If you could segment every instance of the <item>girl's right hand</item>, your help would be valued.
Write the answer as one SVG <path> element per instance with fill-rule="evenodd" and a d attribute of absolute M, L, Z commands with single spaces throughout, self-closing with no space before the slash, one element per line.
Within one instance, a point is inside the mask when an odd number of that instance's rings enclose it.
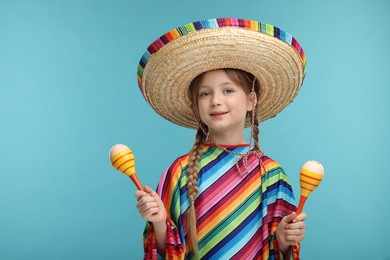
<path fill-rule="evenodd" d="M 163 203 L 160 197 L 155 191 L 145 185 L 143 190 L 136 190 L 135 194 L 137 201 L 136 206 L 141 216 L 144 220 L 156 223 L 166 222 L 166 211 Z"/>

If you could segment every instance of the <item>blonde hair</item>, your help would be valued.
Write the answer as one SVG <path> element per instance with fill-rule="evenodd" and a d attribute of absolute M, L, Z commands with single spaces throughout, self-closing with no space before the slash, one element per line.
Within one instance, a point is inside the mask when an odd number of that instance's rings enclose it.
<path fill-rule="evenodd" d="M 194 204 L 196 196 L 198 192 L 197 180 L 198 174 L 198 166 L 201 155 L 202 154 L 203 146 L 207 140 L 208 127 L 204 123 L 200 121 L 198 106 L 198 90 L 202 80 L 204 73 L 195 78 L 191 83 L 189 89 L 189 95 L 192 102 L 194 113 L 199 123 L 199 127 L 197 131 L 194 144 L 189 154 L 189 160 L 186 173 L 187 177 L 187 190 L 188 197 L 191 203 L 187 213 L 187 235 L 189 244 L 195 256 L 198 252 L 197 225 L 195 204 Z M 241 87 L 248 96 L 253 90 L 258 96 L 260 87 L 258 82 L 253 75 L 245 71 L 237 69 L 222 69 L 227 75 L 236 85 Z M 256 116 L 254 116 L 254 124 L 252 125 L 253 129 L 254 149 L 260 151 L 259 138 L 259 122 Z M 246 115 L 250 118 L 252 117 L 252 113 L 255 113 L 255 107 Z"/>

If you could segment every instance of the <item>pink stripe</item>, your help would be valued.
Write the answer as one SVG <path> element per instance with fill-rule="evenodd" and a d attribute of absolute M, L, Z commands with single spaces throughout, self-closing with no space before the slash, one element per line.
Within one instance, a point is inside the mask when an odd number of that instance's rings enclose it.
<path fill-rule="evenodd" d="M 161 195 L 162 194 L 162 190 L 164 186 L 165 182 L 164 184 L 164 180 L 167 180 L 166 177 L 168 173 L 168 168 L 162 175 L 160 179 L 160 181 L 161 185 L 158 185 L 157 192 L 157 194 Z M 169 179 L 168 181 L 170 181 Z"/>
<path fill-rule="evenodd" d="M 276 216 L 284 216 L 283 213 L 284 212 L 280 209 L 274 209 L 274 211 L 273 215 Z"/>
<path fill-rule="evenodd" d="M 239 27 L 238 19 L 236 18 L 230 18 L 230 23 L 232 27 Z"/>

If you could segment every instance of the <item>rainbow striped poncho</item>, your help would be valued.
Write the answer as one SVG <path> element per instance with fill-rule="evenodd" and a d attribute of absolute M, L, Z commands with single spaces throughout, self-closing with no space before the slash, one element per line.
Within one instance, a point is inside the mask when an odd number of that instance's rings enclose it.
<path fill-rule="evenodd" d="M 239 158 L 215 146 L 206 145 L 201 156 L 197 181 L 199 189 L 195 204 L 198 228 L 198 245 L 199 249 L 198 258 L 203 259 L 283 259 L 279 251 L 275 234 L 278 224 L 284 216 L 296 210 L 293 192 L 287 177 L 279 164 L 266 156 L 262 157 L 266 172 L 264 173 L 257 157 L 251 153 L 248 158 L 248 171 L 242 176 L 235 165 Z M 189 156 L 188 154 L 176 159 L 160 178 L 157 191 L 165 205 L 167 213 L 166 259 L 192 259 L 194 256 L 187 245 L 186 213 L 191 203 L 187 197 L 186 172 Z M 153 227 L 152 223 L 147 222 L 144 234 L 144 259 L 158 259 Z M 248 144 L 226 148 L 237 153 L 246 153 L 249 148 Z M 299 244 L 294 246 L 294 252 L 290 259 L 299 259 Z M 238 162 L 239 168 L 244 169 L 242 162 Z"/>

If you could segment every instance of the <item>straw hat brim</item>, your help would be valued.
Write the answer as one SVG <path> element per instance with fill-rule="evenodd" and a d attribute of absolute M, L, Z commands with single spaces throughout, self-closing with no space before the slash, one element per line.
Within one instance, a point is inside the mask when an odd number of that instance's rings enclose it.
<path fill-rule="evenodd" d="M 154 53 L 144 55 L 140 63 L 142 71 L 138 73 L 139 86 L 143 95 L 146 100 L 156 112 L 168 120 L 178 125 L 191 128 L 198 128 L 198 124 L 192 110 L 188 89 L 191 82 L 195 77 L 206 71 L 224 68 L 236 68 L 252 73 L 260 83 L 260 93 L 258 93 L 257 116 L 261 122 L 273 117 L 280 112 L 294 100 L 302 84 L 305 74 L 305 57 L 298 43 L 299 49 L 285 41 L 258 30 L 233 26 L 223 26 L 215 28 L 204 28 L 190 32 L 167 42 Z M 249 119 L 245 126 L 250 126 Z"/>

